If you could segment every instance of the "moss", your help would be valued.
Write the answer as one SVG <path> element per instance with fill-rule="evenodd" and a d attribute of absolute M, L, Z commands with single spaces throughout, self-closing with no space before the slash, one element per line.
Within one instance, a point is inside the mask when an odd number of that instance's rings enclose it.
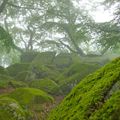
<path fill-rule="evenodd" d="M 65 69 L 65 70 L 62 75 L 58 77 L 56 82 L 57 82 L 65 93 L 68 93 L 75 85 L 76 87 L 76 83 L 77 85 L 80 81 L 81 80 L 86 76 L 99 68 L 100 68 L 100 65 L 96 64 L 91 64 L 85 63 L 78 61 L 80 62 L 76 62 L 72 64 L 71 65 L 71 66 Z"/>
<path fill-rule="evenodd" d="M 34 59 L 39 53 L 40 52 L 31 51 L 27 51 L 29 52 L 25 52 L 21 54 L 20 58 L 22 63 L 31 63 Z"/>
<path fill-rule="evenodd" d="M 7 75 L 1 75 L 0 73 L 0 81 L 4 81 L 3 80 L 5 81 L 9 80 L 13 80 L 13 78 Z"/>
<path fill-rule="evenodd" d="M 15 88 L 23 87 L 27 87 L 29 86 L 25 83 L 21 81 L 11 80 L 9 81 L 8 82 L 8 86 Z"/>
<path fill-rule="evenodd" d="M 30 83 L 30 86 L 36 88 L 40 89 L 50 94 L 54 95 L 58 95 L 62 93 L 59 87 L 54 81 L 47 79 L 43 79 L 41 80 L 35 80 Z"/>
<path fill-rule="evenodd" d="M 13 80 L 13 78 L 5 75 L 0 75 L 0 88 L 4 88 L 8 87 L 8 82 L 12 80 Z"/>
<path fill-rule="evenodd" d="M 14 88 L 21 87 L 27 87 L 27 86 L 24 82 L 13 80 L 15 79 L 9 76 L 4 75 L 0 75 L 0 90 L 2 88 L 6 88 L 10 87 Z"/>
<path fill-rule="evenodd" d="M 24 87 L 28 87 L 26 86 L 28 85 L 23 82 L 13 80 L 9 80 L 7 81 L 0 81 L 0 89 L 3 88 L 9 88 L 7 87 L 15 88 Z"/>
<path fill-rule="evenodd" d="M 55 54 L 57 53 L 48 51 L 46 52 L 42 52 L 37 55 L 32 62 L 36 62 L 34 63 L 39 64 L 47 65 L 52 64 L 55 57 Z"/>
<path fill-rule="evenodd" d="M 31 68 L 30 64 L 26 63 L 18 63 L 14 64 L 6 68 L 10 76 L 14 77 L 19 73 L 24 71 L 28 71 L 32 69 Z"/>
<path fill-rule="evenodd" d="M 61 53 L 57 55 L 54 60 L 54 63 L 57 67 L 62 68 L 68 67 L 72 62 L 72 58 L 71 58 L 70 54 L 66 53 Z"/>
<path fill-rule="evenodd" d="M 51 65 L 45 65 L 38 62 L 39 63 L 35 62 L 32 62 L 32 66 L 31 64 L 32 68 L 32 72 L 36 75 L 36 79 L 46 79 L 44 78 L 54 79 L 52 80 L 57 79 L 55 78 L 59 75 L 57 74 L 61 74 L 59 72 L 54 65 L 50 64 Z"/>
<path fill-rule="evenodd" d="M 52 120 L 119 120 L 120 117 L 119 112 L 120 108 L 119 104 L 120 100 L 120 91 L 118 90 L 117 90 L 110 95 L 112 96 L 106 97 L 109 93 L 114 85 L 114 84 L 120 80 L 120 58 L 117 58 L 110 63 L 105 66 L 94 73 L 89 75 L 80 82 L 70 93 L 57 108 L 52 111 L 49 118 L 47 119 Z"/>
<path fill-rule="evenodd" d="M 21 81 L 27 82 L 35 79 L 35 74 L 30 71 L 21 71 L 23 72 L 19 72 L 15 77 L 16 80 Z"/>
<path fill-rule="evenodd" d="M 3 75 L 8 75 L 8 73 L 6 69 L 4 67 L 0 66 L 0 74 Z"/>
<path fill-rule="evenodd" d="M 17 89 L 8 95 L 10 97 L 16 100 L 23 106 L 29 106 L 34 103 L 34 104 L 37 103 L 42 103 L 50 101 L 53 101 L 53 98 L 45 92 L 41 90 L 33 88 L 19 88 Z"/>
<path fill-rule="evenodd" d="M 105 104 L 98 110 L 97 109 L 93 115 L 91 115 L 90 120 L 120 120 L 120 113 L 119 115 L 120 111 L 120 90 L 116 92 L 109 98 L 111 99 L 106 100 Z"/>
<path fill-rule="evenodd" d="M 0 97 L 0 120 L 27 120 L 27 115 L 26 111 L 22 109 L 22 108 L 18 103 L 18 102 L 13 99 L 6 97 Z"/>
<path fill-rule="evenodd" d="M 43 52 L 39 53 L 41 52 L 30 51 L 28 52 L 24 52 L 21 56 L 21 62 L 26 63 L 30 63 L 34 61 L 37 62 L 44 64 L 51 64 L 52 63 L 56 53 L 55 52 L 45 51 L 47 52 Z"/>

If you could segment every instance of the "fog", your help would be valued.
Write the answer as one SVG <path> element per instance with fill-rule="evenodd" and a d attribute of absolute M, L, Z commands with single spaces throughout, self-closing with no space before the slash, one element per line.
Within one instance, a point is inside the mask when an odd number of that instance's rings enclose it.
<path fill-rule="evenodd" d="M 120 117 L 119 112 L 120 84 L 119 80 L 120 76 L 119 72 L 120 70 L 120 3 L 119 0 L 42 0 L 1 0 L 0 3 L 0 120 L 74 120 L 114 120 L 118 120 Z"/>

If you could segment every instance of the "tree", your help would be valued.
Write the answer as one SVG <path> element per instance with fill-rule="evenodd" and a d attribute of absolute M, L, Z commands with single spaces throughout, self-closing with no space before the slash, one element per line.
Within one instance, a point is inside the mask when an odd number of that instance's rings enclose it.
<path fill-rule="evenodd" d="M 77 8 L 76 8 L 71 0 L 65 0 L 67 1 L 62 0 L 60 1 L 56 1 L 55 5 L 51 7 L 50 6 L 46 12 L 46 15 L 47 19 L 43 25 L 41 26 L 48 29 L 54 27 L 54 30 L 55 28 L 56 32 L 63 33 L 63 38 L 56 41 L 56 44 L 62 44 L 63 46 L 68 48 L 71 52 L 75 52 L 82 56 L 86 55 L 85 54 L 82 48 L 82 44 L 87 42 L 90 41 L 91 38 L 90 33 L 91 33 L 90 28 L 90 24 L 93 23 L 92 19 L 87 15 L 85 10 Z"/>
<path fill-rule="evenodd" d="M 111 50 L 120 48 L 119 45 L 120 47 L 120 10 L 119 6 L 120 4 L 119 0 L 113 0 L 115 1 L 111 0 L 105 0 L 104 3 L 104 5 L 111 7 L 111 6 L 115 5 L 114 11 L 116 12 L 113 12 L 114 17 L 113 20 L 112 20 L 109 22 L 99 24 L 98 27 L 99 32 L 98 32 L 100 36 L 99 37 L 98 44 L 100 44 L 101 45 L 103 50 L 102 53 L 105 53 L 108 49 L 112 49 Z"/>

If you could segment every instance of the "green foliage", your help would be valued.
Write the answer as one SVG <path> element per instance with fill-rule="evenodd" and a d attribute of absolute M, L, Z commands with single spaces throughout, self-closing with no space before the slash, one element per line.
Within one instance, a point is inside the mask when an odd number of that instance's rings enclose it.
<path fill-rule="evenodd" d="M 13 92 L 8 95 L 10 97 L 18 101 L 20 104 L 21 105 L 25 107 L 26 105 L 26 107 L 29 106 L 34 103 L 34 104 L 37 103 L 41 104 L 42 103 L 46 102 L 53 101 L 53 98 L 50 96 L 45 92 L 41 90 L 33 88 L 19 88 L 13 91 Z"/>
<path fill-rule="evenodd" d="M 102 49 L 105 50 L 105 49 L 108 50 L 108 48 L 116 49 L 119 48 L 120 40 L 119 25 L 117 24 L 115 24 L 111 22 L 106 22 L 108 23 L 101 23 L 99 26 L 99 30 L 100 28 L 101 33 L 100 37 L 98 41 L 99 44 L 102 45 Z"/>
<path fill-rule="evenodd" d="M 22 108 L 18 103 L 18 102 L 11 98 L 7 97 L 0 97 L 0 120 L 28 120 L 27 117 L 27 112 L 24 110 Z"/>
<path fill-rule="evenodd" d="M 13 41 L 11 36 L 4 28 L 0 26 L 0 47 L 3 47 L 4 50 L 4 47 L 6 51 L 7 49 L 7 52 L 11 50 L 10 49 L 14 46 Z"/>
<path fill-rule="evenodd" d="M 55 95 L 60 95 L 61 93 L 59 86 L 53 81 L 48 79 L 41 79 L 39 80 L 35 80 L 30 83 L 30 87 L 32 87 L 40 89 L 50 94 Z"/>
<path fill-rule="evenodd" d="M 116 89 L 108 98 L 109 93 L 113 87 L 120 79 L 120 58 L 117 58 L 110 63 L 105 66 L 94 73 L 89 75 L 80 82 L 70 93 L 57 108 L 52 111 L 49 118 L 47 119 L 52 120 L 69 120 L 67 119 L 74 120 L 114 120 L 115 118 L 119 119 L 120 115 L 118 114 L 120 109 L 119 103 L 120 101 L 120 97 L 119 92 L 120 94 L 120 89 Z"/>

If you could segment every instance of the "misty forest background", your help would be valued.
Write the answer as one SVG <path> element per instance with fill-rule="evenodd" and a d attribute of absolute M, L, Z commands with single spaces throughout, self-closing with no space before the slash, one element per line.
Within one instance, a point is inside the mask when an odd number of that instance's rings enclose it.
<path fill-rule="evenodd" d="M 92 0 L 85 1 L 83 0 L 1 0 L 0 3 L 0 120 L 45 120 L 49 118 L 49 114 L 53 108 L 55 108 L 61 101 L 83 78 L 92 73 L 106 64 L 115 58 L 120 56 L 120 0 L 103 0 L 100 2 Z M 96 22 L 94 17 L 92 13 L 96 12 L 98 7 L 102 7 L 106 11 L 110 12 L 111 16 L 111 20 L 104 22 Z M 50 120 L 56 120 L 52 118 L 51 116 Z M 63 120 L 65 119 L 55 119 L 57 120 Z M 14 104 L 18 107 L 14 107 L 13 103 Z"/>

